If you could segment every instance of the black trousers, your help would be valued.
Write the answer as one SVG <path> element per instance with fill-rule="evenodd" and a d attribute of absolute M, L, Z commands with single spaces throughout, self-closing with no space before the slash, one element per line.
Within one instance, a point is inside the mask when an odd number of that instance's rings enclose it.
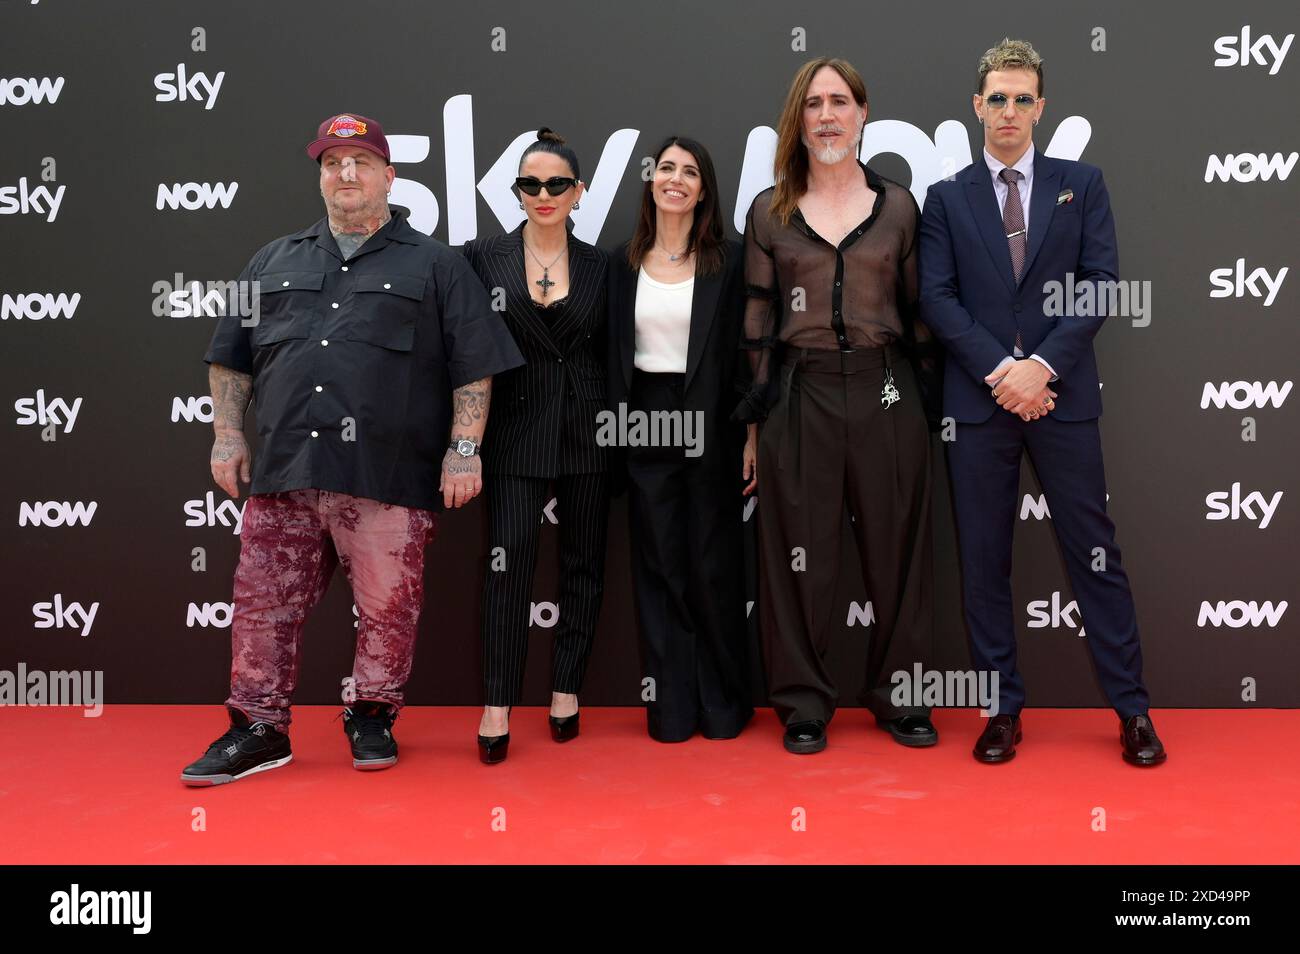
<path fill-rule="evenodd" d="M 699 457 L 687 457 L 682 447 L 630 447 L 627 452 L 630 538 L 643 675 L 652 681 L 645 688 L 648 733 L 657 740 L 668 742 L 688 739 L 698 730 L 708 738 L 730 738 L 739 734 L 752 715 L 744 578 L 743 507 L 740 446 L 730 441 L 723 447 L 704 446 Z M 635 372 L 628 410 L 683 412 L 683 375 Z"/>
<path fill-rule="evenodd" d="M 928 713 L 928 709 L 892 705 L 890 677 L 894 671 L 930 666 L 933 623 L 930 440 L 915 376 L 900 350 L 895 347 L 852 351 L 789 351 L 784 361 L 780 399 L 761 429 L 759 448 L 760 599 L 762 642 L 771 700 L 782 722 L 831 721 L 839 695 L 825 664 L 831 633 L 844 626 L 849 607 L 836 602 L 844 508 L 847 502 L 867 593 L 874 610 L 874 631 L 867 656 L 864 703 L 879 718 Z M 901 399 L 888 408 L 881 406 L 887 361 Z"/>
<path fill-rule="evenodd" d="M 483 594 L 483 663 L 486 706 L 510 706 L 518 703 L 524 675 L 531 617 L 532 588 L 541 522 L 552 481 L 545 478 L 485 474 L 484 483 L 489 519 L 489 558 Z M 560 571 L 558 604 L 559 612 L 553 643 L 553 692 L 577 693 L 581 687 L 594 637 L 602 599 L 608 518 L 609 483 L 605 473 L 559 475 L 554 480 L 559 538 Z"/>

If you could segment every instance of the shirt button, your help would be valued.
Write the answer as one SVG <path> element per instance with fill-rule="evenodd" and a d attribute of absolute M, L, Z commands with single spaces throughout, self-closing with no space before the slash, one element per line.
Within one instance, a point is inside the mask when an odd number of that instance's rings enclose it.
<path fill-rule="evenodd" d="M 349 270 L 348 266 L 345 265 L 341 267 L 341 270 L 345 272 Z"/>
<path fill-rule="evenodd" d="M 841 282 L 840 281 L 836 281 L 835 283 L 835 287 L 839 287 L 841 286 Z"/>
<path fill-rule="evenodd" d="M 392 287 L 390 283 L 385 283 L 383 287 L 387 290 L 392 288 L 390 287 Z"/>
<path fill-rule="evenodd" d="M 287 280 L 282 282 L 282 287 L 287 287 L 291 284 Z"/>
<path fill-rule="evenodd" d="M 322 347 L 323 346 L 328 346 L 329 343 L 327 339 L 323 339 L 321 342 Z"/>
<path fill-rule="evenodd" d="M 317 431 L 313 430 L 310 434 L 312 438 L 316 438 L 319 436 Z"/>
<path fill-rule="evenodd" d="M 318 385 L 316 386 L 315 387 L 315 391 L 318 392 L 322 392 L 323 390 L 322 386 Z"/>
<path fill-rule="evenodd" d="M 558 363 L 563 363 L 563 358 L 561 357 L 559 358 L 557 358 Z"/>
<path fill-rule="evenodd" d="M 339 304 L 337 302 L 333 302 L 330 306 L 334 309 L 338 309 L 339 308 Z"/>

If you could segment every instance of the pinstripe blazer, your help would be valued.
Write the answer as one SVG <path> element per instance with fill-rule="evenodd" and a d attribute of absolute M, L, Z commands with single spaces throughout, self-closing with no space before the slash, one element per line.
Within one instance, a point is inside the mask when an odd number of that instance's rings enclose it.
<path fill-rule="evenodd" d="M 494 376 L 488 423 L 482 446 L 484 468 L 487 473 L 546 478 L 557 474 L 603 472 L 607 466 L 607 451 L 596 444 L 597 414 L 606 407 L 607 253 L 574 237 L 571 230 L 568 237 L 569 289 L 564 311 L 550 324 L 538 314 L 525 284 L 526 277 L 521 225 L 505 235 L 468 242 L 461 248 L 494 301 L 503 289 L 505 308 L 502 316 L 527 364 Z"/>

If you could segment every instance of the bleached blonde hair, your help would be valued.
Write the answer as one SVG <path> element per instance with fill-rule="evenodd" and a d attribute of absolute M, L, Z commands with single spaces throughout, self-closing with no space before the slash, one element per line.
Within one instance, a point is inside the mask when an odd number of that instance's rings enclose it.
<path fill-rule="evenodd" d="M 1022 69 L 1034 71 L 1038 78 L 1038 96 L 1043 97 L 1042 58 L 1027 41 L 1004 38 L 1001 42 L 986 51 L 981 57 L 978 68 L 978 76 L 979 80 L 977 92 L 982 94 L 984 90 L 985 80 L 989 72 L 1013 69 Z"/>

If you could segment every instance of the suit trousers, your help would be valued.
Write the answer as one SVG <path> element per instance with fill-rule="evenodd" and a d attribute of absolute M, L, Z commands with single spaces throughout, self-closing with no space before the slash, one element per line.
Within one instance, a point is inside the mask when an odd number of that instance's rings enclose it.
<path fill-rule="evenodd" d="M 483 593 L 483 665 L 486 706 L 510 706 L 518 703 L 523 683 L 531 620 L 532 590 L 542 520 L 552 483 L 551 479 L 497 474 L 483 477 L 488 509 L 490 552 Z M 560 561 L 558 613 L 553 645 L 553 692 L 577 694 L 582 685 L 602 601 L 610 484 L 606 473 L 561 474 L 554 478 Z"/>
<path fill-rule="evenodd" d="M 647 700 L 647 732 L 664 743 L 688 739 L 698 730 L 711 739 L 737 736 L 753 715 L 744 581 L 743 510 L 740 445 L 704 448 L 698 457 L 687 457 L 683 447 L 629 447 L 627 451 L 630 539 L 643 675 L 651 680 L 652 698 Z M 630 411 L 684 413 L 683 374 L 652 374 L 636 371 L 628 405 Z"/>
<path fill-rule="evenodd" d="M 847 503 L 866 590 L 874 611 L 874 631 L 868 648 L 863 701 L 878 718 L 928 714 L 928 707 L 896 706 L 890 701 L 892 672 L 911 671 L 917 662 L 928 669 L 933 639 L 933 549 L 931 527 L 930 437 L 914 372 L 899 347 L 845 351 L 788 350 L 782 369 L 780 397 L 761 429 L 758 454 L 761 576 L 760 597 L 762 642 L 771 702 L 784 723 L 832 719 L 839 695 L 825 663 L 832 631 L 844 625 L 848 607 L 836 602 L 844 508 Z M 882 406 L 882 390 L 888 370 L 902 398 L 890 406 Z"/>
<path fill-rule="evenodd" d="M 1062 421 L 1049 415 L 1028 423 L 999 407 L 986 423 L 959 425 L 948 451 L 963 579 L 963 598 L 973 664 L 979 670 L 999 673 L 999 714 L 1018 715 L 1025 702 L 1025 688 L 1017 663 L 1011 584 L 1012 542 L 1023 452 L 1028 452 L 1043 490 L 1081 614 L 1086 640 L 1104 693 L 1122 719 L 1148 712 L 1148 696 L 1141 676 L 1142 660 L 1134 603 L 1115 538 L 1115 527 L 1106 510 L 1106 492 L 1098 420 Z"/>

